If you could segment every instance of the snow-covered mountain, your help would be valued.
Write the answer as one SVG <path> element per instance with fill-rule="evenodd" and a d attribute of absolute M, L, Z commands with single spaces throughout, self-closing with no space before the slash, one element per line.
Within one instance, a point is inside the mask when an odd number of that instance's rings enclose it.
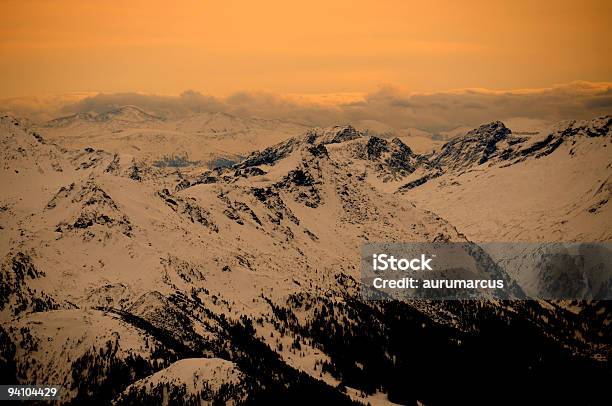
<path fill-rule="evenodd" d="M 139 403 L 188 402 L 289 402 L 437 404 L 490 402 L 502 385 L 518 385 L 526 391 L 504 393 L 504 402 L 519 402 L 527 392 L 533 402 L 585 400 L 596 403 L 605 392 L 611 341 L 605 329 L 609 309 L 597 305 L 576 307 L 532 301 L 445 302 L 403 301 L 365 302 L 360 296 L 360 246 L 366 242 L 492 241 L 498 235 L 510 242 L 524 239 L 611 241 L 608 203 L 610 118 L 561 124 L 555 131 L 541 137 L 516 136 L 501 122 L 487 124 L 447 143 L 437 154 L 419 154 L 399 138 L 388 139 L 365 134 L 349 126 L 306 130 L 284 122 L 237 119 L 226 115 L 200 115 L 172 123 L 129 108 L 111 117 L 74 117 L 39 129 L 12 117 L 0 117 L 2 160 L 0 311 L 0 367 L 5 382 L 62 384 L 67 390 L 63 402 Z M 196 160 L 201 128 L 207 143 L 223 145 L 223 137 L 253 136 L 258 143 L 274 132 L 268 147 L 254 152 L 233 167 L 208 170 L 204 164 L 179 172 L 153 165 L 148 155 L 133 154 L 133 145 L 153 145 L 152 132 L 161 133 L 159 152 L 170 142 L 184 146 Z M 511 186 L 510 178 L 522 190 L 541 195 L 510 200 Z M 553 383 L 561 388 L 553 394 L 541 390 Z M 570 385 L 591 390 L 578 393 Z M 477 384 L 478 394 L 465 389 Z"/>
<path fill-rule="evenodd" d="M 67 128 L 81 125 L 85 123 L 102 123 L 111 124 L 117 127 L 124 125 L 127 126 L 138 124 L 147 124 L 163 121 L 163 119 L 154 115 L 148 113 L 136 106 L 127 105 L 100 114 L 96 113 L 80 113 L 51 120 L 45 124 L 45 127 L 54 128 Z"/>
<path fill-rule="evenodd" d="M 611 168 L 610 149 L 612 117 L 608 116 L 588 121 L 574 121 L 559 123 L 550 132 L 531 136 L 515 135 L 500 122 L 490 123 L 450 141 L 431 160 L 435 168 L 416 180 L 411 178 L 398 189 L 405 197 L 436 212 L 456 225 L 471 239 L 478 241 L 610 241 L 612 237 L 612 214 L 608 203 L 611 192 Z"/>
<path fill-rule="evenodd" d="M 251 151 L 285 139 L 307 130 L 306 126 L 292 122 L 254 118 L 242 118 L 219 112 L 211 113 L 205 112 L 177 118 L 163 118 L 150 114 L 135 106 L 125 106 L 99 114 L 93 113 L 82 113 L 49 121 L 38 127 L 37 131 L 51 141 L 70 149 L 81 149 L 90 147 L 114 153 L 130 154 L 140 160 L 145 160 L 151 163 L 171 157 L 185 157 L 187 161 L 201 161 L 205 164 L 219 158 L 234 160 Z"/>

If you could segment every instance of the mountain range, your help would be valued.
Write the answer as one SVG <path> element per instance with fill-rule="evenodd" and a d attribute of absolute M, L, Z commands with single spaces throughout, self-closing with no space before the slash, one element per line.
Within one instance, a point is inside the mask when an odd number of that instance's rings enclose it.
<path fill-rule="evenodd" d="M 407 137 L 361 130 L 350 125 L 316 129 L 285 121 L 239 118 L 219 113 L 203 113 L 170 121 L 129 105 L 103 114 L 80 114 L 37 125 L 8 115 L 0 118 L 2 166 L 0 308 L 0 364 L 4 382 L 61 384 L 65 389 L 63 403 L 186 403 L 213 402 L 258 403 L 279 401 L 380 404 L 603 403 L 610 376 L 611 315 L 606 301 L 563 302 L 522 300 L 451 302 L 413 301 L 364 301 L 360 296 L 360 245 L 369 242 L 462 242 L 476 247 L 483 242 L 611 242 L 611 116 L 559 123 L 544 133 L 516 134 L 501 121 L 487 123 L 427 148 L 412 148 Z M 525 294 L 536 296 L 545 277 L 503 269 L 503 276 Z M 186 167 L 155 164 L 165 157 L 186 157 Z M 232 161 L 227 165 L 208 165 L 220 156 Z"/>

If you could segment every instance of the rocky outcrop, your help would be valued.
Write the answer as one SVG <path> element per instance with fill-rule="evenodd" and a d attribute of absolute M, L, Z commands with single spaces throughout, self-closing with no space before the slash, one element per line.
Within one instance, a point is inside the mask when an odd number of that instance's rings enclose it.
<path fill-rule="evenodd" d="M 426 175 L 416 179 L 408 182 L 404 184 L 397 189 L 397 192 L 400 193 L 408 191 L 416 187 L 420 186 L 424 184 L 430 180 L 435 178 L 441 175 L 441 173 L 439 172 L 433 172 Z"/>
<path fill-rule="evenodd" d="M 363 158 L 373 162 L 379 177 L 385 182 L 399 180 L 413 173 L 417 168 L 422 167 L 426 168 L 430 166 L 428 159 L 424 156 L 416 154 L 405 144 L 399 138 L 395 138 L 390 141 L 377 137 L 371 136 L 365 146 L 365 150 Z"/>
<path fill-rule="evenodd" d="M 611 137 L 612 116 L 605 116 L 596 119 L 579 121 L 574 120 L 558 124 L 549 134 L 544 137 L 535 140 L 524 137 L 513 136 L 511 131 L 500 121 L 491 122 L 468 132 L 466 135 L 457 137 L 446 143 L 440 152 L 429 158 L 421 157 L 428 170 L 426 174 L 416 179 L 411 180 L 399 188 L 397 192 L 405 192 L 421 185 L 431 179 L 446 173 L 454 173 L 459 174 L 484 164 L 498 164 L 509 166 L 530 158 L 541 158 L 551 154 L 565 143 L 575 144 L 582 139 L 602 137 Z M 373 142 L 369 155 L 379 156 L 386 152 L 386 146 L 379 140 Z"/>
<path fill-rule="evenodd" d="M 241 169 L 237 169 L 234 173 L 234 177 L 241 177 L 246 178 L 254 176 L 261 176 L 266 174 L 267 172 L 262 169 L 258 167 L 246 167 L 248 168 Z"/>
<path fill-rule="evenodd" d="M 60 203 L 66 206 L 73 206 L 75 205 L 79 207 L 77 214 L 73 219 L 61 222 L 56 226 L 56 231 L 61 233 L 72 230 L 87 230 L 86 238 L 91 239 L 96 233 L 90 229 L 94 226 L 97 225 L 110 229 L 116 229 L 128 237 L 132 237 L 132 233 L 133 227 L 128 217 L 122 213 L 115 201 L 94 181 L 90 179 L 78 188 L 73 184 L 62 187 L 49 202 L 46 207 L 48 210 L 56 208 Z"/>
<path fill-rule="evenodd" d="M 50 297 L 42 292 L 38 292 L 34 289 L 30 288 L 29 281 L 44 277 L 45 273 L 34 265 L 29 255 L 22 252 L 18 252 L 13 255 L 8 254 L 0 269 L 0 313 L 7 313 L 11 316 L 19 315 L 23 313 L 32 312 L 40 312 L 59 308 L 59 305 Z"/>
<path fill-rule="evenodd" d="M 329 144 L 340 143 L 359 138 L 363 135 L 353 127 L 349 125 L 342 127 L 334 127 L 331 129 L 325 129 L 321 131 L 314 130 L 307 135 L 310 143 Z"/>
<path fill-rule="evenodd" d="M 470 131 L 464 136 L 457 137 L 444 145 L 441 152 L 432 159 L 433 164 L 447 170 L 455 171 L 460 170 L 464 170 L 475 165 L 481 165 L 488 161 L 501 149 L 500 142 L 507 139 L 511 136 L 511 131 L 501 121 L 495 121 L 481 126 L 478 128 Z"/>
<path fill-rule="evenodd" d="M 289 155 L 300 143 L 300 139 L 294 138 L 267 148 L 262 151 L 256 152 L 250 155 L 242 162 L 238 165 L 238 168 L 244 168 L 262 165 L 273 165 L 278 161 Z"/>
<path fill-rule="evenodd" d="M 323 129 L 314 129 L 307 132 L 304 136 L 293 138 L 249 155 L 245 160 L 236 166 L 238 168 L 244 168 L 262 165 L 273 165 L 278 161 L 286 157 L 293 152 L 301 148 L 307 148 L 314 156 L 323 156 L 327 155 L 326 149 L 320 147 L 326 144 L 340 143 L 362 137 L 361 133 L 351 126 L 345 126 L 343 127 L 335 127 Z"/>
<path fill-rule="evenodd" d="M 157 193 L 159 197 L 174 211 L 183 216 L 192 222 L 200 224 L 214 232 L 219 232 L 218 226 L 211 220 L 211 213 L 197 204 L 196 200 L 193 198 L 188 198 L 184 199 L 179 196 L 173 196 L 168 189 L 164 189 Z"/>
<path fill-rule="evenodd" d="M 310 170 L 304 167 L 290 171 L 282 180 L 275 185 L 275 187 L 289 192 L 294 196 L 294 200 L 307 206 L 313 208 L 318 207 L 322 202 L 322 197 L 318 187 L 319 181 L 311 174 Z"/>
<path fill-rule="evenodd" d="M 278 225 L 279 225 L 284 218 L 286 218 L 297 225 L 299 225 L 299 220 L 285 204 L 277 191 L 270 187 L 264 188 L 252 188 L 251 192 L 255 198 L 264 204 L 271 212 L 269 215 L 269 220 Z"/>
<path fill-rule="evenodd" d="M 225 216 L 241 225 L 245 225 L 245 220 L 243 217 L 244 214 L 247 219 L 249 218 L 256 224 L 261 227 L 262 223 L 256 214 L 246 203 L 239 201 L 233 201 L 226 195 L 222 193 L 218 195 L 219 200 L 221 200 L 227 207 L 224 211 Z"/>
<path fill-rule="evenodd" d="M 590 120 L 583 120 L 579 121 L 573 120 L 559 125 L 549 134 L 542 140 L 535 142 L 530 145 L 524 147 L 515 154 L 516 157 L 523 157 L 534 156 L 538 158 L 549 155 L 565 142 L 576 142 L 580 137 L 588 138 L 611 137 L 612 116 L 605 116 Z"/>

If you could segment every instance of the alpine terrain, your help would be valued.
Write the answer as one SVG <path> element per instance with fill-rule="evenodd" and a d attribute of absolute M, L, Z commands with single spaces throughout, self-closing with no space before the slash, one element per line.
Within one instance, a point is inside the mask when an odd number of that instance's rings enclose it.
<path fill-rule="evenodd" d="M 608 303 L 591 296 L 584 301 L 523 300 L 546 288 L 546 273 L 534 276 L 518 267 L 500 268 L 500 277 L 516 287 L 510 300 L 468 301 L 365 301 L 360 294 L 360 248 L 366 242 L 462 242 L 476 250 L 486 242 L 612 242 L 612 144 L 612 117 L 562 122 L 542 132 L 516 134 L 499 120 L 454 135 L 443 142 L 419 133 L 419 142 L 430 139 L 431 145 L 412 148 L 409 136 L 397 137 L 347 126 L 311 128 L 291 122 L 239 118 L 219 113 L 205 113 L 169 120 L 128 105 L 104 114 L 83 114 L 37 124 L 11 116 L 0 117 L 2 168 L 0 206 L 0 383 L 62 385 L 62 404 L 176 404 L 226 403 L 347 404 L 608 404 L 609 398 L 612 314 Z M 612 280 L 597 280 L 601 292 L 612 288 Z"/>

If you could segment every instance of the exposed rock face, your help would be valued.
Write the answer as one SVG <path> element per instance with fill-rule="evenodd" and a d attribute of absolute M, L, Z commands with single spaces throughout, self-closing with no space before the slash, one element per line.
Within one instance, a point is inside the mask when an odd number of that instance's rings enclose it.
<path fill-rule="evenodd" d="M 351 126 L 345 127 L 335 127 L 328 129 L 317 129 L 308 131 L 304 136 L 293 138 L 273 146 L 267 148 L 260 152 L 256 152 L 247 157 L 244 161 L 237 165 L 238 168 L 243 168 L 262 165 L 273 165 L 278 161 L 286 157 L 291 153 L 301 148 L 308 148 L 313 155 L 325 155 L 327 151 L 323 148 L 325 144 L 334 144 L 352 140 L 363 136 Z"/>
<path fill-rule="evenodd" d="M 307 168 L 299 168 L 289 172 L 282 180 L 275 185 L 277 188 L 286 190 L 292 193 L 294 196 L 295 201 L 302 203 L 311 208 L 316 208 L 321 203 L 322 198 L 317 185 L 319 183 Z"/>
<path fill-rule="evenodd" d="M 445 144 L 441 152 L 433 159 L 433 163 L 448 170 L 464 170 L 476 164 L 481 165 L 488 161 L 497 152 L 501 149 L 499 145 L 500 141 L 505 140 L 511 135 L 511 131 L 501 121 L 496 121 L 491 123 L 483 125 L 476 129 L 472 130 L 465 135 L 454 139 Z"/>
<path fill-rule="evenodd" d="M 316 146 L 310 147 L 309 146 L 308 150 L 314 157 L 321 157 L 328 158 L 329 156 L 327 148 L 322 144 L 316 144 Z"/>
<path fill-rule="evenodd" d="M 105 308 L 112 308 L 124 310 L 132 304 L 134 294 L 132 289 L 127 285 L 123 283 L 118 283 L 114 284 L 106 284 L 92 289 L 88 292 L 87 303 L 94 307 Z"/>
<path fill-rule="evenodd" d="M 331 133 L 325 132 L 322 134 L 318 134 L 316 139 L 319 143 L 323 144 L 327 144 L 340 143 L 358 138 L 362 136 L 356 129 L 349 125 L 349 126 L 339 128 L 335 133 Z"/>
<path fill-rule="evenodd" d="M 68 165 L 67 161 L 60 159 L 64 152 L 55 145 L 44 140 L 42 136 L 31 128 L 31 124 L 26 120 L 4 115 L 0 117 L 0 131 L 2 134 L 0 141 L 0 148 L 1 168 L 5 170 L 18 171 L 30 171 L 35 170 L 50 173 L 63 171 L 63 165 Z"/>
<path fill-rule="evenodd" d="M 366 147 L 367 149 L 367 157 L 372 160 L 379 159 L 384 152 L 388 152 L 389 148 L 388 147 L 388 143 L 384 140 L 380 138 L 376 137 L 371 137 L 368 142 Z"/>
<path fill-rule="evenodd" d="M 234 177 L 245 177 L 245 178 L 253 176 L 261 176 L 266 174 L 267 172 L 257 167 L 248 167 L 244 169 L 237 169 L 234 173 Z"/>
<path fill-rule="evenodd" d="M 167 258 L 162 258 L 160 261 L 166 270 L 168 279 L 172 281 L 173 277 L 168 274 L 173 273 L 186 283 L 192 283 L 196 281 L 201 281 L 205 280 L 203 268 L 199 265 L 190 263 L 190 262 L 169 254 Z"/>
<path fill-rule="evenodd" d="M 214 232 L 218 232 L 218 226 L 210 219 L 211 215 L 207 210 L 198 205 L 195 199 L 191 198 L 184 199 L 178 196 L 173 196 L 166 188 L 157 193 L 159 197 L 162 198 L 167 205 L 180 215 L 183 215 L 191 221 L 191 222 L 200 224 Z"/>
<path fill-rule="evenodd" d="M 485 124 L 476 129 L 469 131 L 466 135 L 457 137 L 446 143 L 440 152 L 430 157 L 420 157 L 429 165 L 428 173 L 416 179 L 411 180 L 399 188 L 399 192 L 407 191 L 445 173 L 454 173 L 459 174 L 485 164 L 496 164 L 513 165 L 526 159 L 539 158 L 549 155 L 565 143 L 575 143 L 582 139 L 612 137 L 611 127 L 612 116 L 605 116 L 596 119 L 579 121 L 574 120 L 558 124 L 551 132 L 542 138 L 529 139 L 525 137 L 513 136 L 510 130 L 502 122 L 498 121 Z"/>
<path fill-rule="evenodd" d="M 44 277 L 45 273 L 34 265 L 28 255 L 18 251 L 15 255 L 7 255 L 0 269 L 0 315 L 8 315 L 13 316 L 26 312 L 51 310 L 59 308 L 58 304 L 50 297 L 42 292 L 38 292 L 30 287 L 28 282 L 32 280 Z"/>
<path fill-rule="evenodd" d="M 119 208 L 113 199 L 94 181 L 90 179 L 86 182 L 77 190 L 74 183 L 66 187 L 61 187 L 52 199 L 47 203 L 46 209 L 53 209 L 60 204 L 79 207 L 77 214 L 73 219 L 60 222 L 56 227 L 56 231 L 61 232 L 80 229 L 87 231 L 84 238 L 91 239 L 96 233 L 89 228 L 97 225 L 110 229 L 117 229 L 127 237 L 132 237 L 132 225 L 129 219 Z"/>
<path fill-rule="evenodd" d="M 544 139 L 522 149 L 518 153 L 519 156 L 534 156 L 538 158 L 548 155 L 555 151 L 559 146 L 565 142 L 575 142 L 575 139 L 581 137 L 588 137 L 592 138 L 601 137 L 611 137 L 612 116 L 605 116 L 593 120 L 583 121 L 579 121 L 573 120 L 559 125 Z"/>
<path fill-rule="evenodd" d="M 433 172 L 406 183 L 399 187 L 396 191 L 400 193 L 408 191 L 416 187 L 420 186 L 424 184 L 428 181 L 439 176 L 441 176 L 441 172 Z"/>
<path fill-rule="evenodd" d="M 271 211 L 268 216 L 271 221 L 276 224 L 280 224 L 282 220 L 286 218 L 297 225 L 299 225 L 299 220 L 286 205 L 278 192 L 272 187 L 265 188 L 253 188 L 251 193 Z"/>
<path fill-rule="evenodd" d="M 245 220 L 249 219 L 261 227 L 262 223 L 256 214 L 249 205 L 241 201 L 232 201 L 227 195 L 221 194 L 217 196 L 221 201 L 225 203 L 227 207 L 224 211 L 224 214 L 230 219 L 236 222 L 241 225 L 245 225 Z"/>
<path fill-rule="evenodd" d="M 268 165 L 272 165 L 292 152 L 300 142 L 296 139 L 290 139 L 290 140 L 274 146 L 267 148 L 260 152 L 257 152 L 247 157 L 242 163 L 238 165 L 240 168 L 244 168 L 252 166 L 256 166 L 264 164 Z"/>
<path fill-rule="evenodd" d="M 395 138 L 389 141 L 374 136 L 370 137 L 366 145 L 366 155 L 368 160 L 375 162 L 375 169 L 384 182 L 395 180 L 400 180 L 414 172 L 418 166 L 427 167 L 429 164 L 427 158 L 413 153 L 411 149 L 399 139 Z"/>
<path fill-rule="evenodd" d="M 101 198 L 99 201 L 94 194 L 90 194 L 87 200 L 84 204 L 84 208 L 78 218 L 73 224 L 73 228 L 86 228 L 90 227 L 94 224 L 98 224 L 109 227 L 118 226 L 120 231 L 127 237 L 131 237 L 133 228 L 129 219 L 126 215 L 122 213 L 112 199 L 102 190 L 94 187 L 93 193 L 99 193 Z"/>

